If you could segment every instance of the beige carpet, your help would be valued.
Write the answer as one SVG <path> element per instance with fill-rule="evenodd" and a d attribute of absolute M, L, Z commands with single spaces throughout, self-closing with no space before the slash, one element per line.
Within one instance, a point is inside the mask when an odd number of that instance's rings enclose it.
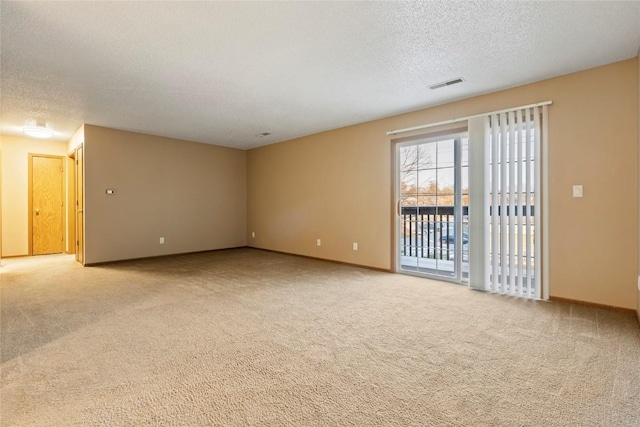
<path fill-rule="evenodd" d="M 526 301 L 473 291 L 461 286 L 249 249 L 239 249 L 81 268 L 69 255 L 3 260 L 1 290 L 1 426 L 45 425 L 309 426 L 640 426 L 640 330 L 633 315 L 575 305 Z"/>

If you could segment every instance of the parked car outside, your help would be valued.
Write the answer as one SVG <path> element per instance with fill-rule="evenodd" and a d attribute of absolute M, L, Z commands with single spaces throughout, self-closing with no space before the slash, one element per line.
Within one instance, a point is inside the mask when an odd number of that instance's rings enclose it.
<path fill-rule="evenodd" d="M 441 241 L 446 242 L 450 244 L 454 244 L 455 242 L 455 231 L 451 228 L 447 234 L 447 231 L 443 229 L 443 230 L 440 237 L 441 237 Z M 464 244 L 468 244 L 469 240 L 468 231 L 463 231 L 462 236 L 462 243 Z"/>

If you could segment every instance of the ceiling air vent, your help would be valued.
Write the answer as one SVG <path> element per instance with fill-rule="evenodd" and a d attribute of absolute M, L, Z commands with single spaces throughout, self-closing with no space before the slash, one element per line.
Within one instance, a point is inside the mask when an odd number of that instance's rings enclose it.
<path fill-rule="evenodd" d="M 436 84 L 429 86 L 429 88 L 433 90 L 448 86 L 449 86 L 463 82 L 465 80 L 462 78 L 457 78 L 455 79 L 454 79 Z"/>

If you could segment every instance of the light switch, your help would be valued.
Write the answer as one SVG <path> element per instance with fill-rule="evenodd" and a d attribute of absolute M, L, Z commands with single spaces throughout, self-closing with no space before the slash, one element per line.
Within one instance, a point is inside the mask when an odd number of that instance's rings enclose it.
<path fill-rule="evenodd" d="M 583 186 L 581 185 L 573 185 L 573 197 L 575 198 L 579 198 L 583 197 Z"/>
<path fill-rule="evenodd" d="M 106 192 L 107 195 L 115 195 L 115 189 L 107 189 Z"/>

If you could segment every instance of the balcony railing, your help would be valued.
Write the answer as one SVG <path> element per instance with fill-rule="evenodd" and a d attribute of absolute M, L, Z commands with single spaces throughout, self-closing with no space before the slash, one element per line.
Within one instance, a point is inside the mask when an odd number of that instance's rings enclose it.
<path fill-rule="evenodd" d="M 455 219 L 453 206 L 401 206 L 402 223 L 401 248 L 401 255 L 406 256 L 445 260 L 453 260 L 455 256 Z M 468 260 L 468 220 L 469 206 L 462 206 L 462 213 L 463 233 L 461 241 L 463 245 L 463 262 Z M 525 206 L 514 206 L 514 214 L 534 217 L 534 205 L 529 205 L 527 210 Z M 511 216 L 507 206 L 506 216 Z M 498 215 L 503 214 L 499 208 Z M 491 216 L 491 206 L 488 212 Z"/>
<path fill-rule="evenodd" d="M 454 206 L 402 206 L 401 210 L 402 224 L 401 247 L 401 255 L 444 260 L 454 260 L 455 235 Z M 468 230 L 463 225 L 463 235 L 462 242 L 464 247 L 468 242 Z M 468 218 L 468 206 L 462 206 L 463 224 L 467 222 L 464 218 Z"/>

